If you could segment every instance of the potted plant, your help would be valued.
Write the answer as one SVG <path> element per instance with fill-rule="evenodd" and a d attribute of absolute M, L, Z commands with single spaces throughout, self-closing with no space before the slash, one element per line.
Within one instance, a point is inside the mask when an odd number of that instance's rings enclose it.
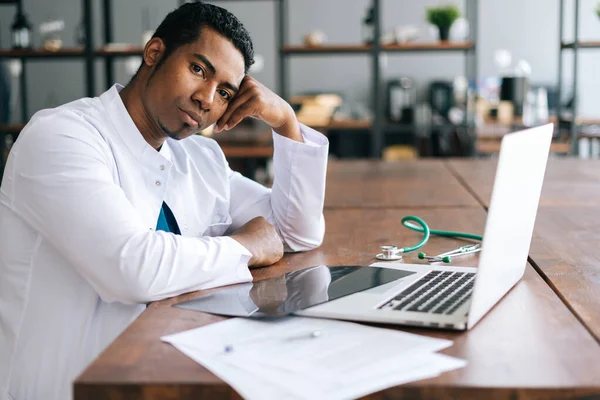
<path fill-rule="evenodd" d="M 453 5 L 442 5 L 426 9 L 426 18 L 428 22 L 438 27 L 439 31 L 440 40 L 447 41 L 449 37 L 449 32 L 452 25 L 460 16 L 460 12 L 457 6 Z"/>
<path fill-rule="evenodd" d="M 595 11 L 598 17 L 600 18 L 600 3 L 598 3 L 595 8 Z"/>

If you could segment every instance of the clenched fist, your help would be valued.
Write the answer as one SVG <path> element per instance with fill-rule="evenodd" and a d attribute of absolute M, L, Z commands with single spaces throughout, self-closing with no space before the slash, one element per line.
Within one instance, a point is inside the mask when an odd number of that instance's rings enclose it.
<path fill-rule="evenodd" d="M 235 231 L 230 237 L 237 241 L 250 251 L 252 257 L 248 264 L 251 267 L 260 267 L 274 264 L 282 258 L 284 252 L 283 243 L 275 228 L 263 217 L 256 217 Z"/>

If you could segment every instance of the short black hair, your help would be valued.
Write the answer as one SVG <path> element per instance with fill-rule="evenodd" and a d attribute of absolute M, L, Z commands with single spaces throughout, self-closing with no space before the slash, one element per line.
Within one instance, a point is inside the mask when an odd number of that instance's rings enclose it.
<path fill-rule="evenodd" d="M 241 22 L 231 13 L 223 8 L 200 1 L 186 3 L 169 13 L 157 28 L 153 36 L 159 38 L 165 43 L 166 49 L 159 65 L 166 60 L 171 53 L 181 46 L 192 43 L 198 39 L 203 28 L 208 26 L 232 42 L 233 46 L 243 54 L 246 74 L 254 62 L 254 50 L 250 35 Z"/>

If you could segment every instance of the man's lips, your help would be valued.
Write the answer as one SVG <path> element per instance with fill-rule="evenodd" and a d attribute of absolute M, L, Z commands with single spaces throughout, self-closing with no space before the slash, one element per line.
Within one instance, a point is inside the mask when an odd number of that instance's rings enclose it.
<path fill-rule="evenodd" d="M 181 115 L 182 120 L 193 128 L 198 128 L 200 125 L 199 121 L 192 116 L 191 113 L 189 113 L 181 109 L 179 109 L 180 117 Z"/>

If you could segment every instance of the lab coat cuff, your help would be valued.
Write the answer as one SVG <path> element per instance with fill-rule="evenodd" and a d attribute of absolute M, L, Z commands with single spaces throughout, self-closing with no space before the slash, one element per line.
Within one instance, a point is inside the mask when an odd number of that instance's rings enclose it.
<path fill-rule="evenodd" d="M 328 145 L 327 140 L 324 136 L 310 128 L 301 125 L 303 136 L 312 141 L 320 141 L 325 145 L 313 146 L 293 141 L 282 137 L 274 139 L 275 150 L 273 160 L 274 178 L 271 196 L 271 203 L 282 237 L 291 250 L 296 251 L 313 248 L 322 241 L 324 226 L 322 213 L 323 207 L 328 156 Z"/>
<path fill-rule="evenodd" d="M 248 267 L 248 263 L 251 259 L 252 255 L 248 249 L 237 241 L 227 236 L 223 236 L 221 239 L 227 253 L 232 254 L 239 254 L 239 260 L 237 265 L 235 268 L 237 277 L 242 281 L 251 281 L 253 279 Z"/>
<path fill-rule="evenodd" d="M 273 131 L 273 140 L 275 148 L 287 149 L 291 149 L 295 147 L 305 148 L 309 151 L 313 151 L 315 155 L 321 155 L 324 148 L 327 152 L 328 148 L 329 142 L 326 136 L 315 130 L 302 124 L 299 124 L 300 129 L 304 142 L 298 142 L 280 135 Z"/>

